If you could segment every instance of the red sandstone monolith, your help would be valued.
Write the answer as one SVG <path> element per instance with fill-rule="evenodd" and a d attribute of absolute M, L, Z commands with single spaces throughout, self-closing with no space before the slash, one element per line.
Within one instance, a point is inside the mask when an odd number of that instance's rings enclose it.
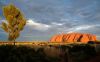
<path fill-rule="evenodd" d="M 95 43 L 96 39 L 96 36 L 92 34 L 80 33 L 69 33 L 67 34 L 62 34 L 54 35 L 50 40 L 50 42 L 63 42 L 67 43 L 66 42 L 70 43 L 73 42 L 71 43 L 76 42 L 88 43 L 88 41 L 94 41 Z"/>

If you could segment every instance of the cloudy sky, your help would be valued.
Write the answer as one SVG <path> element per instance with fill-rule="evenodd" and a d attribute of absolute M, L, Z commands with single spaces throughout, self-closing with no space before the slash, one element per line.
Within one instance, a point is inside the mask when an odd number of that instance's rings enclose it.
<path fill-rule="evenodd" d="M 100 0 L 0 0 L 0 23 L 5 20 L 5 19 L 2 14 L 2 7 L 11 3 L 12 3 L 16 6 L 22 11 L 25 16 L 27 20 L 27 23 L 24 29 L 21 33 L 20 37 L 16 40 L 21 41 L 26 41 L 39 40 L 43 41 L 45 40 L 49 40 L 54 34 L 65 33 L 77 32 L 86 33 L 91 33 L 97 35 L 97 37 L 100 41 L 99 37 L 100 39 Z M 0 40 L 7 40 L 7 35 L 0 27 Z"/>

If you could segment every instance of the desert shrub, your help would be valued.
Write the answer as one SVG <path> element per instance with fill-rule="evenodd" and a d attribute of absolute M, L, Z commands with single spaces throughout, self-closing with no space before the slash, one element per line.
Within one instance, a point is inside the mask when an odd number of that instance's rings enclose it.
<path fill-rule="evenodd" d="M 4 61 L 7 62 L 21 62 L 21 61 L 17 56 L 13 55 L 14 56 L 10 56 Z"/>
<path fill-rule="evenodd" d="M 88 59 L 89 58 L 95 55 L 96 52 L 95 51 L 94 47 L 88 44 L 84 45 L 84 44 L 79 45 L 76 44 L 72 45 L 65 45 L 59 46 L 55 48 L 55 46 L 48 48 L 45 50 L 44 50 L 46 46 L 44 47 L 39 47 L 36 51 L 34 47 L 22 46 L 7 45 L 1 45 L 0 48 L 0 62 L 69 62 L 67 61 L 72 60 L 74 62 L 81 62 Z M 54 51 L 53 55 L 56 51 L 57 53 L 57 55 L 51 56 L 47 55 L 46 52 L 49 54 L 52 52 L 50 51 L 51 49 L 53 53 Z"/>
<path fill-rule="evenodd" d="M 4 45 L 0 46 L 0 62 L 57 62 L 58 58 L 54 57 L 50 57 L 46 56 L 46 55 L 43 50 L 45 49 L 43 48 L 38 48 L 38 50 L 34 50 L 34 48 L 29 47 L 25 46 L 21 46 L 7 45 Z"/>
<path fill-rule="evenodd" d="M 46 57 L 46 59 L 50 62 L 60 62 L 61 60 L 61 58 L 57 57 Z"/>
<path fill-rule="evenodd" d="M 95 42 L 93 41 L 88 41 L 88 44 L 95 44 Z"/>
<path fill-rule="evenodd" d="M 87 60 L 93 56 L 97 55 L 96 54 L 95 48 L 92 46 L 88 44 L 84 44 L 80 45 L 75 45 L 71 48 L 69 50 L 70 55 L 73 61 L 78 62 L 83 62 L 81 61 L 85 62 L 83 61 Z"/>
<path fill-rule="evenodd" d="M 100 44 L 96 44 L 95 49 L 97 53 L 100 53 Z"/>

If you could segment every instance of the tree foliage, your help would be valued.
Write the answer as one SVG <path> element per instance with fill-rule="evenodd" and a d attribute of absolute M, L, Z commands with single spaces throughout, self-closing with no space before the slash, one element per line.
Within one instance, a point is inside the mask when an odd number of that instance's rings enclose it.
<path fill-rule="evenodd" d="M 3 14 L 6 20 L 7 21 L 2 22 L 1 28 L 6 32 L 8 33 L 8 40 L 11 41 L 15 41 L 15 39 L 19 37 L 20 33 L 20 31 L 22 31 L 26 23 L 26 20 L 19 9 L 15 6 L 12 4 L 8 5 L 3 7 Z"/>

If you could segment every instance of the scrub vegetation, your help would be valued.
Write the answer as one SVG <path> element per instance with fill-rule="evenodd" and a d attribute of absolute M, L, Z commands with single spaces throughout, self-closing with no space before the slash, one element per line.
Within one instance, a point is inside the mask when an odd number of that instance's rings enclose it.
<path fill-rule="evenodd" d="M 78 44 L 72 44 L 68 45 L 52 45 L 48 46 L 50 45 L 46 46 L 48 45 L 40 46 L 32 46 L 26 45 L 28 46 L 24 45 L 25 46 L 19 45 L 14 45 L 16 46 L 12 45 L 1 45 L 0 48 L 0 62 L 83 62 L 95 56 L 96 56 L 96 52 L 94 47 L 90 45 L 86 44 L 76 45 Z"/>

